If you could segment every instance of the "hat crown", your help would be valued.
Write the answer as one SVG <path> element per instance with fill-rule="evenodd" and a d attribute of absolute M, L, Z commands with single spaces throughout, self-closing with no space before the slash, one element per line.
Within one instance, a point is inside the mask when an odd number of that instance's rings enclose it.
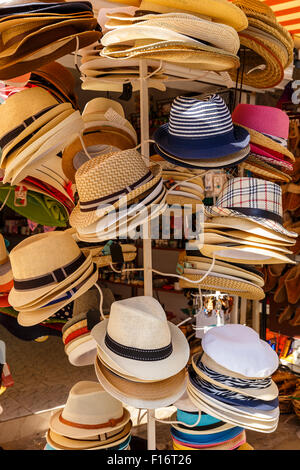
<path fill-rule="evenodd" d="M 113 302 L 108 320 L 107 331 L 108 335 L 116 342 L 124 346 L 140 349 L 158 349 L 168 346 L 171 342 L 171 335 L 165 312 L 157 300 L 149 296 L 139 296 L 114 302 Z"/>
<path fill-rule="evenodd" d="M 4 264 L 7 260 L 8 262 L 8 257 L 6 247 L 4 238 L 2 234 L 0 234 L 0 265 Z"/>
<path fill-rule="evenodd" d="M 177 97 L 172 103 L 168 128 L 170 134 L 177 137 L 196 138 L 208 139 L 217 135 L 223 135 L 233 132 L 233 125 L 231 116 L 228 108 L 222 98 L 218 95 L 214 94 L 202 100 L 194 98 L 181 96 Z"/>
<path fill-rule="evenodd" d="M 275 351 L 270 347 L 268 343 L 260 339 L 256 331 L 251 328 L 244 325 L 236 324 L 229 324 L 223 326 L 212 328 L 206 332 L 202 340 L 202 346 L 205 353 L 218 364 L 245 377 L 251 377 L 263 378 L 268 377 L 278 368 L 278 357 Z"/>
<path fill-rule="evenodd" d="M 62 413 L 62 418 L 68 421 L 84 425 L 99 425 L 107 423 L 112 419 L 118 419 L 122 417 L 123 413 L 123 407 L 121 402 L 105 391 L 99 383 L 90 381 L 80 381 L 71 388 L 68 398 Z"/>
<path fill-rule="evenodd" d="M 242 208 L 259 209 L 273 213 L 282 218 L 282 192 L 280 186 L 272 182 L 256 178 L 240 177 L 229 179 L 224 186 L 216 202 L 216 207 L 235 208 L 238 212 L 238 208 Z"/>
<path fill-rule="evenodd" d="M 34 278 L 49 273 L 74 261 L 82 253 L 71 235 L 64 232 L 50 232 L 41 234 L 33 235 L 20 243 L 10 252 L 10 258 L 12 269 L 14 279 L 19 280 Z"/>
<path fill-rule="evenodd" d="M 239 104 L 232 113 L 232 118 L 234 123 L 242 125 L 268 136 L 278 137 L 283 139 L 287 139 L 289 134 L 289 117 L 285 112 L 277 108 L 267 106 L 246 104 Z"/>
<path fill-rule="evenodd" d="M 80 201 L 91 201 L 109 196 L 125 189 L 142 178 L 146 176 L 149 171 L 141 155 L 133 149 L 123 151 L 110 153 L 98 156 L 84 163 L 77 171 L 75 175 L 76 185 Z"/>
<path fill-rule="evenodd" d="M 83 118 L 87 115 L 90 114 L 102 114 L 104 115 L 110 108 L 112 109 L 117 113 L 124 118 L 125 116 L 124 111 L 122 106 L 119 102 L 106 98 L 98 97 L 100 98 L 95 98 L 91 100 L 86 104 L 82 114 Z"/>

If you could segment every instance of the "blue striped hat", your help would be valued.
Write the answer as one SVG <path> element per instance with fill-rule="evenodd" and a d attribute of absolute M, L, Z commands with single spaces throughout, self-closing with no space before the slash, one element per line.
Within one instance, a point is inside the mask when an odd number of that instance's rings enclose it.
<path fill-rule="evenodd" d="M 233 124 L 229 109 L 223 100 L 219 95 L 214 94 L 202 100 L 196 98 L 180 96 L 173 101 L 170 113 L 169 123 L 163 125 L 157 129 L 154 135 L 155 142 L 161 151 L 173 156 L 189 160 L 211 160 L 237 154 L 237 160 L 235 164 L 246 156 L 244 151 L 241 159 L 239 152 L 244 150 L 249 146 L 250 136 L 247 130 L 238 125 Z"/>

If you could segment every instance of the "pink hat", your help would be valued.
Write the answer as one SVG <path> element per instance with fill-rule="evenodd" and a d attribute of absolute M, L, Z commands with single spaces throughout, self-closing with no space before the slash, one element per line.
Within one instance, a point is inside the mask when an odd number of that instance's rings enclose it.
<path fill-rule="evenodd" d="M 287 143 L 289 132 L 289 117 L 285 112 L 277 108 L 259 105 L 243 104 L 239 104 L 233 112 L 232 117 L 233 122 L 246 128 L 250 134 L 250 143 L 251 149 L 254 153 L 271 158 L 276 157 L 280 159 L 287 157 L 291 160 L 295 161 L 293 154 L 287 148 Z"/>

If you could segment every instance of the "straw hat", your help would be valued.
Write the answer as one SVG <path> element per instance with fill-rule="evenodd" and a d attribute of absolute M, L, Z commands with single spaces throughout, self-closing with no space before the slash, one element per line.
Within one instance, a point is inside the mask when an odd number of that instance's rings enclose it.
<path fill-rule="evenodd" d="M 53 413 L 50 419 L 50 429 L 56 433 L 72 438 L 83 439 L 98 434 L 105 434 L 119 430 L 125 426 L 130 420 L 130 415 L 127 409 L 123 408 L 122 403 L 117 400 L 106 392 L 98 382 L 82 381 L 75 384 L 70 391 L 64 408 Z"/>
<path fill-rule="evenodd" d="M 184 1 L 176 0 L 142 0 L 138 11 L 147 11 L 161 13 L 178 12 L 176 11 L 187 13 L 204 18 L 211 19 L 216 22 L 223 23 L 232 27 L 238 31 L 240 31 L 246 28 L 248 24 L 246 16 L 240 9 L 231 3 L 220 0 L 213 0 L 211 1 L 205 0 L 200 3 L 196 0 L 182 0 Z"/>
<path fill-rule="evenodd" d="M 204 236 L 211 234 L 212 235 L 220 235 L 222 236 L 240 240 L 240 242 L 246 242 L 250 244 L 255 243 L 261 244 L 265 244 L 277 246 L 283 246 L 292 247 L 295 242 L 295 239 L 286 239 L 291 241 L 280 240 L 268 238 L 265 236 L 261 236 L 249 233 L 245 231 L 237 229 L 231 229 L 228 227 L 224 227 L 224 229 L 220 230 L 216 228 L 209 228 L 210 223 L 204 223 Z"/>
<path fill-rule="evenodd" d="M 243 219 L 248 219 L 273 231 L 284 235 L 288 237 L 297 237 L 296 233 L 290 232 L 283 227 L 282 222 L 282 200 L 281 187 L 272 182 L 268 182 L 257 178 L 237 177 L 228 180 L 224 186 L 214 206 L 205 206 L 205 212 L 208 217 L 222 216 L 223 218 L 228 217 L 238 217 L 241 223 L 240 228 L 243 228 Z"/>
<path fill-rule="evenodd" d="M 159 165 L 154 165 L 148 169 L 140 154 L 135 149 L 130 149 L 124 151 L 101 155 L 90 160 L 82 165 L 75 174 L 76 185 L 79 197 L 79 203 L 75 208 L 70 217 L 70 225 L 77 228 L 86 227 L 100 219 L 108 209 L 117 208 L 121 202 L 128 202 L 152 188 L 158 182 L 161 177 L 161 170 Z"/>
<path fill-rule="evenodd" d="M 219 48 L 231 53 L 236 54 L 239 48 L 239 37 L 235 30 L 231 27 L 224 24 L 219 24 L 214 22 L 208 21 L 190 14 L 180 13 L 151 14 L 138 15 L 132 16 L 128 14 L 116 12 L 107 14 L 108 21 L 106 22 L 105 27 L 110 30 L 113 29 L 119 30 L 125 26 L 134 25 L 141 25 L 165 28 L 190 37 L 208 42 L 215 47 Z M 111 33 L 106 33 L 101 44 L 106 45 L 106 41 Z M 149 37 L 153 38 L 152 33 Z M 116 30 L 115 34 L 118 34 Z"/>
<path fill-rule="evenodd" d="M 114 263 L 110 254 L 104 254 L 104 249 L 103 251 L 105 245 L 100 245 L 96 247 L 91 247 L 81 248 L 82 252 L 87 255 L 91 254 L 93 262 L 99 267 L 104 267 Z M 131 262 L 136 258 L 137 254 L 137 249 L 135 245 L 127 244 L 120 244 L 123 256 L 124 262 Z"/>
<path fill-rule="evenodd" d="M 214 256 L 218 259 L 229 262 L 234 262 L 258 265 L 271 264 L 286 263 L 295 264 L 297 263 L 284 254 L 274 250 L 266 248 L 260 248 L 255 246 L 239 245 L 239 242 L 230 242 L 220 245 L 214 245 L 204 244 L 203 247 L 199 248 L 203 255 L 211 258 Z M 291 251 L 287 251 L 287 253 L 292 253 Z M 281 250 L 285 250 L 282 247 Z"/>
<path fill-rule="evenodd" d="M 158 301 L 151 296 L 138 296 L 138 297 L 117 301 L 112 304 L 109 319 L 103 321 L 94 327 L 91 333 L 98 345 L 112 360 L 118 366 L 127 374 L 145 380 L 164 380 L 179 372 L 186 365 L 189 354 L 188 344 L 185 337 L 179 328 L 167 321 L 165 313 Z M 143 325 L 142 331 L 138 325 Z"/>
<path fill-rule="evenodd" d="M 178 440 L 173 438 L 173 449 L 176 450 L 189 450 L 187 451 L 195 450 L 199 450 L 203 451 L 208 450 L 234 450 L 238 448 L 246 442 L 246 436 L 245 431 L 242 431 L 239 435 L 231 439 L 227 442 L 208 447 L 199 445 L 200 446 L 184 444 L 179 441 Z"/>
<path fill-rule="evenodd" d="M 98 380 L 107 392 L 124 403 L 137 408 L 143 408 L 152 409 L 171 405 L 174 401 L 182 395 L 186 387 L 186 373 L 185 369 L 166 379 L 150 383 L 132 382 L 121 377 L 113 373 L 100 362 L 98 357 L 95 362 L 95 369 Z"/>
<path fill-rule="evenodd" d="M 10 302 L 13 307 L 17 307 L 28 304 L 49 293 L 53 288 L 62 287 L 77 277 L 77 273 L 81 266 L 86 260 L 70 234 L 63 232 L 51 232 L 47 233 L 34 235 L 21 242 L 14 248 L 10 251 L 10 258 L 14 280 L 14 287 L 10 293 Z M 39 256 L 35 255 L 39 252 Z"/>
<path fill-rule="evenodd" d="M 272 165 L 269 165 L 266 161 L 262 161 L 254 155 L 250 153 L 250 155 L 241 165 L 241 169 L 249 171 L 254 175 L 273 182 L 283 182 L 288 183 L 292 181 L 292 177 L 288 174 L 284 172 L 279 170 Z"/>

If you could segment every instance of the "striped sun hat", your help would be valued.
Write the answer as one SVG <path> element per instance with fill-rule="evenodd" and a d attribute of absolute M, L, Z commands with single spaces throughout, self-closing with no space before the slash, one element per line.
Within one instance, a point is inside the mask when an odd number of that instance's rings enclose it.
<path fill-rule="evenodd" d="M 289 237 L 297 237 L 298 235 L 294 232 L 290 232 L 283 227 L 282 210 L 282 191 L 280 186 L 272 182 L 265 180 L 249 177 L 239 177 L 229 179 L 224 186 L 216 202 L 215 206 L 205 206 L 205 214 L 210 217 L 218 217 L 222 216 L 244 218 L 251 220 L 273 231 L 281 233 Z"/>
<path fill-rule="evenodd" d="M 248 131 L 238 125 L 233 124 L 230 112 L 227 106 L 223 100 L 219 95 L 213 94 L 201 100 L 196 98 L 180 96 L 173 101 L 171 108 L 169 122 L 163 125 L 157 129 L 154 135 L 155 142 L 162 152 L 187 160 L 206 160 L 211 161 L 237 154 L 236 163 L 247 156 L 247 152 L 245 152 L 249 145 L 250 137 Z M 223 165 L 227 163 L 223 161 Z"/>

